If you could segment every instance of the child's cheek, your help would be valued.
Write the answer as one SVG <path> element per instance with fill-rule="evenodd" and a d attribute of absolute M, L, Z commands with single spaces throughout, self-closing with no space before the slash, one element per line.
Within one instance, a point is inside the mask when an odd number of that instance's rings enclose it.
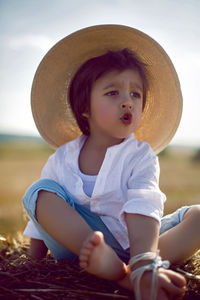
<path fill-rule="evenodd" d="M 106 120 L 111 119 L 116 115 L 113 109 L 112 109 L 108 106 L 104 106 L 106 107 L 102 107 L 100 111 L 101 111 L 101 114 L 102 118 L 106 119 L 108 119 Z"/>

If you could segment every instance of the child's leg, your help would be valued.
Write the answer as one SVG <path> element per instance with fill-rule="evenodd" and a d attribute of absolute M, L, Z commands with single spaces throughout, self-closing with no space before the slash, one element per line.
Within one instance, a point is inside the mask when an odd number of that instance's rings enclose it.
<path fill-rule="evenodd" d="M 60 197 L 52 192 L 44 191 L 40 191 L 38 195 L 36 211 L 36 216 L 39 223 L 45 231 L 59 243 L 69 250 L 79 256 L 79 250 L 87 237 L 92 231 L 88 224 L 83 220 L 73 208 Z"/>
<path fill-rule="evenodd" d="M 88 272 L 104 278 L 106 279 L 117 280 L 125 275 L 125 271 L 123 262 L 118 257 L 114 251 L 104 241 L 102 233 L 94 233 L 89 226 L 73 208 L 60 197 L 53 193 L 45 191 L 40 191 L 37 202 L 36 215 L 39 223 L 44 229 L 51 236 L 59 243 L 77 255 L 82 255 L 80 265 L 85 268 Z M 95 243 L 95 250 L 89 264 L 86 264 L 86 260 L 84 263 L 84 254 L 81 250 L 84 243 L 88 243 L 90 241 L 90 246 Z"/>
<path fill-rule="evenodd" d="M 162 234 L 159 239 L 159 245 L 160 253 L 163 259 L 168 259 L 171 263 L 178 262 L 182 261 L 188 258 L 196 252 L 200 247 L 200 205 L 193 205 L 189 209 L 185 214 L 181 223 Z"/>
<path fill-rule="evenodd" d="M 74 203 L 71 202 L 66 193 L 57 183 L 48 180 L 44 181 L 41 180 L 34 184 L 27 192 L 23 200 L 26 209 L 29 214 L 39 229 L 41 229 L 40 233 L 46 237 L 49 244 L 53 244 L 53 249 L 57 245 L 78 255 L 80 254 L 80 251 L 85 240 L 90 240 L 94 238 L 98 251 L 96 251 L 96 260 L 91 260 L 90 264 L 86 267 L 86 270 L 91 273 L 106 279 L 116 280 L 120 278 L 124 275 L 124 263 L 119 259 L 114 250 L 105 243 L 103 238 L 101 238 L 96 242 L 95 237 L 99 235 L 95 233 L 94 234 L 91 228 L 83 218 L 79 214 L 75 209 L 79 211 L 82 209 L 76 208 Z M 103 228 L 101 221 L 99 229 Z M 96 217 L 97 224 L 100 218 Z M 90 220 L 89 224 L 94 222 Z M 49 187 L 45 190 L 45 186 Z M 92 228 L 95 228 L 94 223 Z M 92 217 L 94 214 L 90 213 Z M 87 216 L 86 219 L 88 221 Z"/>

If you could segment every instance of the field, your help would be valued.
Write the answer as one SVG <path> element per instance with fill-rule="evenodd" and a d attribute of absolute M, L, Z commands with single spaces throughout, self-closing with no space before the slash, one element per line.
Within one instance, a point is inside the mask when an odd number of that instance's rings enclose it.
<path fill-rule="evenodd" d="M 0 230 L 1 235 L 14 234 L 19 230 L 21 231 L 24 229 L 25 223 L 21 201 L 24 193 L 31 183 L 38 179 L 39 179 L 42 168 L 48 157 L 53 151 L 47 145 L 40 142 L 33 142 L 29 141 L 15 142 L 11 141 L 9 142 L 0 143 Z M 165 213 L 169 213 L 184 205 L 200 203 L 200 162 L 194 162 L 192 159 L 194 152 L 182 149 L 179 150 L 170 148 L 159 158 L 160 162 L 161 173 L 160 180 L 160 186 L 162 190 L 167 196 L 167 201 L 165 205 Z"/>
<path fill-rule="evenodd" d="M 17 231 L 21 231 L 24 229 L 25 223 L 24 215 L 22 207 L 22 197 L 29 185 L 39 178 L 42 167 L 47 159 L 47 158 L 52 151 L 44 144 L 40 142 L 15 141 L 10 141 L 8 142 L 4 142 L 0 144 L 0 218 L 0 233 L 3 235 L 14 235 Z"/>
<path fill-rule="evenodd" d="M 48 157 L 53 151 L 47 145 L 40 142 L 28 141 L 10 141 L 0 143 L 0 232 L 0 244 L 1 242 L 1 237 L 6 237 L 7 254 L 13 245 L 11 241 L 13 237 L 17 236 L 17 232 L 21 234 L 26 224 L 27 218 L 22 207 L 22 198 L 25 191 L 29 186 L 33 182 L 39 178 L 41 170 Z M 200 162 L 194 161 L 193 158 L 194 154 L 193 150 L 179 149 L 168 148 L 159 158 L 161 170 L 160 182 L 160 186 L 163 192 L 166 193 L 168 199 L 165 206 L 165 215 L 184 205 L 196 204 L 200 204 Z M 26 246 L 18 244 L 17 255 L 19 255 L 19 248 L 22 253 L 26 252 Z M 101 296 L 97 292 L 92 296 L 84 299 L 95 299 Z M 57 298 L 45 298 L 40 296 L 35 296 L 35 299 L 55 299 Z M 64 299 L 82 299 L 81 297 L 72 297 Z M 132 299 L 127 296 L 123 296 L 127 299 Z M 21 297 L 20 299 L 30 299 Z M 8 299 L 6 298 L 1 298 L 0 294 L 0 299 Z M 104 296 L 103 299 L 110 296 Z M 18 298 L 8 298 L 11 299 L 16 299 Z M 190 299 L 197 299 L 196 297 Z M 0 274 L 1 276 L 1 267 Z"/>

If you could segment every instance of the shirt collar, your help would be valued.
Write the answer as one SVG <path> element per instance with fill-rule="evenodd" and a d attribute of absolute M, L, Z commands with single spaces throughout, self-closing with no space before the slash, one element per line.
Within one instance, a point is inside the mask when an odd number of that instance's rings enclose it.
<path fill-rule="evenodd" d="M 134 133 L 131 133 L 130 135 L 123 140 L 124 141 L 119 144 L 112 146 L 108 147 L 107 150 L 108 151 L 112 151 L 114 152 L 120 150 L 122 148 L 126 147 L 127 145 L 127 144 L 131 143 L 135 140 L 136 142 L 135 138 Z"/>
<path fill-rule="evenodd" d="M 78 163 L 79 155 L 80 151 L 84 144 L 87 137 L 87 136 L 83 134 L 74 140 L 67 143 L 66 152 L 66 157 L 68 164 L 72 166 L 73 170 L 75 170 L 75 171 L 77 174 L 79 170 Z M 129 136 L 124 139 L 124 141 L 119 144 L 112 146 L 108 147 L 106 153 L 111 152 L 114 154 L 115 153 L 119 151 L 125 147 L 127 147 L 128 144 L 131 143 L 135 140 L 136 141 L 133 133 L 132 132 Z"/>

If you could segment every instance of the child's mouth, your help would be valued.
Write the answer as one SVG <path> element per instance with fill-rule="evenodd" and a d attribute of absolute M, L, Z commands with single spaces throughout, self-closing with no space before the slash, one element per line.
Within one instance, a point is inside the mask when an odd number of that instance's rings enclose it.
<path fill-rule="evenodd" d="M 132 114 L 129 112 L 127 112 L 123 114 L 121 118 L 120 118 L 123 124 L 127 125 L 131 124 L 132 120 Z"/>

